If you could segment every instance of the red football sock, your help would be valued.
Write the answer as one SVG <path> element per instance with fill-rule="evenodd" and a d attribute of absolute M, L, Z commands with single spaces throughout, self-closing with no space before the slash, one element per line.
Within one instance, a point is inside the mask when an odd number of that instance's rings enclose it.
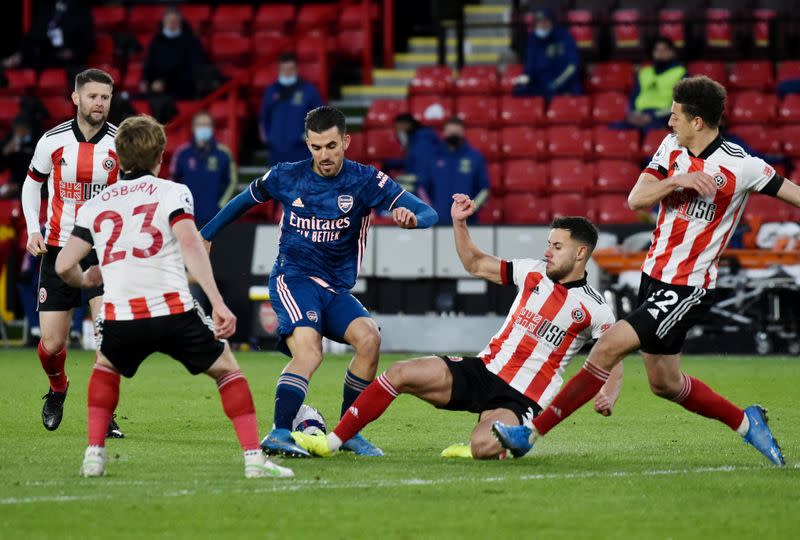
<path fill-rule="evenodd" d="M 118 403 L 119 396 L 120 374 L 112 368 L 96 364 L 95 365 L 89 381 L 88 392 L 88 445 L 93 446 L 104 446 L 106 434 L 115 409 Z"/>
<path fill-rule="evenodd" d="M 225 413 L 232 422 L 241 446 L 245 451 L 259 449 L 258 428 L 256 414 L 251 392 L 247 380 L 240 370 L 235 370 L 217 380 L 217 384 L 223 407 Z"/>
<path fill-rule="evenodd" d="M 383 414 L 383 413 L 397 396 L 398 392 L 387 378 L 385 372 L 366 387 L 338 423 L 332 432 L 344 443 L 362 430 L 368 424 Z"/>
<path fill-rule="evenodd" d="M 683 374 L 683 389 L 673 400 L 688 410 L 697 414 L 720 421 L 736 431 L 744 419 L 744 410 L 735 405 L 722 396 L 713 391 L 708 385 L 693 377 Z"/>
<path fill-rule="evenodd" d="M 67 379 L 65 371 L 65 364 L 67 353 L 65 348 L 54 354 L 50 353 L 44 346 L 41 340 L 38 346 L 38 355 L 43 369 L 49 379 L 51 390 L 55 392 L 65 392 L 67 388 Z"/>
<path fill-rule="evenodd" d="M 538 416 L 533 421 L 533 425 L 540 435 L 544 435 L 579 408 L 594 397 L 609 377 L 609 372 L 587 361 L 579 372 L 571 378 L 555 397 L 551 404 Z"/>

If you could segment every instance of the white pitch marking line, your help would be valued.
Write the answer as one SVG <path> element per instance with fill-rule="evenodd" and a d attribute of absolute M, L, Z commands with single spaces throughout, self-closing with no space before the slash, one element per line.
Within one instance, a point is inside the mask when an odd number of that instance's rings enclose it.
<path fill-rule="evenodd" d="M 611 471 L 603 472 L 591 471 L 571 473 L 546 473 L 515 476 L 500 476 L 466 479 L 462 478 L 424 479 L 417 478 L 388 480 L 335 483 L 311 480 L 275 480 L 275 485 L 261 487 L 224 489 L 175 489 L 156 494 L 151 492 L 149 496 L 178 497 L 198 495 L 239 494 L 294 492 L 309 488 L 314 489 L 352 489 L 430 486 L 452 484 L 467 480 L 476 483 L 493 483 L 511 481 L 530 481 L 563 480 L 591 478 L 605 478 L 667 476 L 691 474 L 725 473 L 770 470 L 770 466 L 754 467 L 723 466 L 719 467 L 705 467 L 690 469 L 674 469 L 631 471 Z M 91 494 L 87 495 L 72 495 L 13 497 L 0 499 L 0 505 L 15 505 L 51 502 L 66 502 L 111 499 L 117 499 L 117 496 L 105 494 Z M 161 485 L 161 482 L 99 480 L 92 480 L 101 486 Z M 30 482 L 25 485 L 48 486 L 56 485 L 56 482 Z M 800 469 L 800 463 L 785 467 L 785 469 Z M 57 485 L 77 485 L 67 482 L 62 482 Z M 202 486 L 203 482 L 194 482 L 194 484 Z"/>

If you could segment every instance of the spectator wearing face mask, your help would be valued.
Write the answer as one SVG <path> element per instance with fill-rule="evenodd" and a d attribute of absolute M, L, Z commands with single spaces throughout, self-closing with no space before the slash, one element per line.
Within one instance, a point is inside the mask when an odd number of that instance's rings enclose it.
<path fill-rule="evenodd" d="M 525 54 L 524 73 L 515 80 L 514 95 L 525 96 L 542 96 L 549 99 L 556 95 L 570 94 L 577 95 L 582 93 L 578 48 L 576 42 L 567 29 L 557 24 L 553 12 L 547 8 L 534 10 L 535 24 L 533 31 L 528 34 Z"/>
<path fill-rule="evenodd" d="M 436 210 L 439 216 L 439 226 L 452 224 L 450 209 L 452 205 L 452 194 L 461 193 L 468 195 L 478 208 L 488 199 L 489 189 L 488 167 L 484 156 L 465 140 L 465 131 L 463 123 L 458 117 L 452 117 L 446 123 L 443 130 L 443 140 L 436 145 L 430 159 L 419 178 L 417 185 L 417 191 L 420 198 Z M 478 219 L 474 213 L 467 222 L 473 223 Z"/>
<path fill-rule="evenodd" d="M 194 116 L 192 125 L 193 133 L 192 140 L 181 146 L 174 155 L 171 165 L 171 175 L 174 181 L 184 183 L 193 195 L 195 221 L 200 228 L 212 219 L 232 196 L 237 184 L 237 176 L 236 165 L 229 149 L 214 138 L 213 120 L 207 112 L 201 111 Z"/>
<path fill-rule="evenodd" d="M 402 159 L 396 160 L 386 160 L 383 165 L 384 169 L 388 170 L 403 169 L 409 180 L 417 180 L 424 172 L 434 150 L 439 143 L 437 135 L 431 128 L 424 126 L 408 113 L 401 113 L 395 117 L 395 133 L 398 141 L 404 149 L 404 155 Z"/>
<path fill-rule="evenodd" d="M 168 8 L 163 17 L 161 30 L 155 35 L 148 46 L 139 89 L 142 93 L 163 93 L 176 99 L 193 99 L 196 93 L 195 78 L 200 69 L 206 62 L 206 56 L 201 44 L 190 27 L 183 19 L 177 8 Z"/>
<path fill-rule="evenodd" d="M 305 141 L 304 122 L 307 113 L 323 104 L 320 94 L 315 86 L 299 77 L 298 60 L 294 53 L 286 53 L 279 58 L 279 78 L 264 91 L 259 118 L 259 133 L 261 140 L 269 149 L 269 166 L 284 162 L 295 162 L 309 158 L 310 154 Z"/>
<path fill-rule="evenodd" d="M 686 75 L 686 68 L 678 61 L 676 49 L 672 41 L 664 37 L 659 37 L 654 42 L 651 51 L 651 64 L 641 67 L 635 77 L 634 86 L 630 94 L 629 109 L 626 120 L 628 125 L 640 128 L 644 130 L 656 128 L 666 129 L 672 103 L 672 91 L 675 84 Z"/>

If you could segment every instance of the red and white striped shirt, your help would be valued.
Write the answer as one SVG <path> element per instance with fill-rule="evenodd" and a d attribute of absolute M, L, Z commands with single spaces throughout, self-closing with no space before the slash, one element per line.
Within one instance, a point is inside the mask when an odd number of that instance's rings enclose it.
<path fill-rule="evenodd" d="M 183 313 L 193 308 L 194 303 L 190 293 L 179 244 L 171 226 L 182 219 L 193 219 L 193 198 L 187 186 L 146 174 L 130 179 L 124 179 L 103 191 L 82 206 L 72 233 L 95 246 L 104 283 L 103 308 L 102 316 L 107 320 L 131 320 Z"/>
<path fill-rule="evenodd" d="M 724 140 L 720 135 L 696 158 L 685 147 L 679 146 L 675 134 L 670 134 L 664 140 L 645 171 L 661 180 L 674 175 L 702 170 L 713 178 L 717 186 L 716 194 L 710 199 L 702 198 L 696 191 L 680 188 L 663 199 L 660 204 L 656 227 L 653 233 L 651 247 L 641 270 L 656 280 L 675 285 L 713 288 L 716 282 L 718 261 L 739 221 L 750 193 L 763 190 L 775 176 L 775 170 L 760 158 L 750 156 L 740 146 Z"/>
<path fill-rule="evenodd" d="M 116 183 L 119 170 L 119 166 L 114 144 L 115 126 L 106 122 L 91 140 L 86 141 L 77 124 L 77 120 L 73 119 L 57 126 L 44 134 L 38 142 L 27 175 L 37 182 L 48 181 L 48 199 L 45 241 L 50 246 L 63 246 L 70 235 L 79 209 L 106 186 Z"/>
<path fill-rule="evenodd" d="M 542 260 L 521 259 L 501 262 L 501 273 L 504 285 L 517 284 L 518 294 L 503 325 L 479 356 L 489 370 L 544 408 L 551 402 L 562 385 L 564 371 L 574 355 L 590 340 L 596 339 L 615 322 L 613 313 L 600 294 L 586 283 L 586 279 L 563 284 L 553 282 L 546 274 L 546 263 Z"/>

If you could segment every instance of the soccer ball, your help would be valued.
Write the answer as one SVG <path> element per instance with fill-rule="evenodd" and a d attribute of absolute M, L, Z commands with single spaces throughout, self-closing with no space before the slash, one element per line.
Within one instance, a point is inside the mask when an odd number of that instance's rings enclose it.
<path fill-rule="evenodd" d="M 311 436 L 317 433 L 326 433 L 327 428 L 324 417 L 318 410 L 311 406 L 303 404 L 300 408 L 292 423 L 292 431 L 300 431 Z"/>

